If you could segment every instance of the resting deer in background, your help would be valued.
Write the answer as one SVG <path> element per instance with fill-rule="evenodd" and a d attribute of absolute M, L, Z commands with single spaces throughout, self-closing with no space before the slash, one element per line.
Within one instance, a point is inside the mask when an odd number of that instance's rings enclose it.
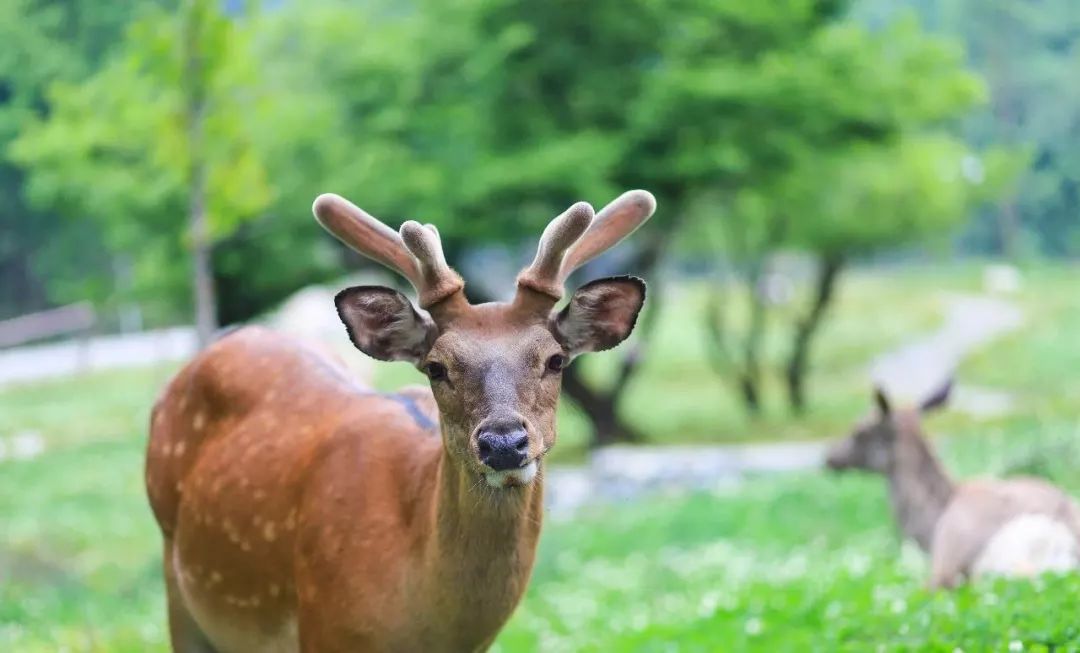
<path fill-rule="evenodd" d="M 335 298 L 338 311 L 356 348 L 377 359 L 410 361 L 428 377 L 431 389 L 387 396 L 364 389 L 316 351 L 262 329 L 244 328 L 217 341 L 177 374 L 154 407 L 146 468 L 146 488 L 163 537 L 171 643 L 175 651 L 259 652 L 476 651 L 489 647 L 519 601 L 530 576 L 541 526 L 543 458 L 555 443 L 560 373 L 577 354 L 613 348 L 629 335 L 646 296 L 643 281 L 632 277 L 607 278 L 585 284 L 560 311 L 555 308 L 569 274 L 628 235 L 651 215 L 656 205 L 648 192 L 631 190 L 596 215 L 586 202 L 573 205 L 544 229 L 534 262 L 520 273 L 512 302 L 471 305 L 463 293 L 463 281 L 446 263 L 436 229 L 409 221 L 397 233 L 339 196 L 321 195 L 313 206 L 318 221 L 347 245 L 404 275 L 418 291 L 420 310 L 395 289 L 370 286 L 347 288 Z"/>
<path fill-rule="evenodd" d="M 858 425 L 850 436 L 834 445 L 827 454 L 826 463 L 832 470 L 860 469 L 886 475 L 894 515 L 902 534 L 915 541 L 931 558 L 930 587 L 950 587 L 978 575 L 1032 576 L 1047 571 L 1062 571 L 1080 566 L 1080 506 L 1058 488 L 1040 479 L 976 480 L 957 483 L 951 480 L 922 432 L 921 415 L 945 404 L 952 385 L 950 381 L 918 407 L 893 410 L 880 388 L 875 393 L 877 407 L 874 415 Z"/>

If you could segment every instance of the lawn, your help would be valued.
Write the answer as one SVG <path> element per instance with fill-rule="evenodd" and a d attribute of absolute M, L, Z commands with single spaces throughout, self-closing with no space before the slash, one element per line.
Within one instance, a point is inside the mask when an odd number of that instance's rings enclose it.
<path fill-rule="evenodd" d="M 726 493 L 654 498 L 633 504 L 592 508 L 570 521 L 549 521 L 542 539 L 540 557 L 527 597 L 497 644 L 499 651 L 774 651 L 847 650 L 1080 651 L 1080 577 L 1047 577 L 1034 582 L 987 582 L 952 593 L 930 593 L 921 588 L 926 566 L 919 552 L 898 544 L 887 515 L 884 486 L 879 479 L 811 473 L 754 479 Z M 107 374 L 0 391 L 0 436 L 31 430 L 43 436 L 47 452 L 32 460 L 0 462 L 0 651 L 153 651 L 166 649 L 157 534 L 142 494 L 141 471 L 146 413 L 169 368 Z M 806 422 L 794 422 L 775 404 L 759 422 L 747 421 L 703 363 L 694 314 L 697 295 L 692 289 L 670 302 L 641 376 L 633 385 L 627 413 L 658 441 L 712 441 L 821 437 L 838 433 L 867 407 L 866 364 L 873 354 L 933 327 L 940 314 L 943 292 L 977 289 L 979 272 L 973 266 L 940 269 L 862 273 L 849 279 L 815 358 L 814 411 Z M 990 420 L 976 420 L 948 411 L 929 422 L 951 467 L 961 474 L 1019 472 L 1047 475 L 1080 496 L 1080 337 L 1080 294 L 1071 288 L 1076 269 L 1045 267 L 1026 271 L 1026 294 L 1018 299 L 1029 316 L 1026 326 L 963 364 L 962 381 L 1014 393 L 1016 412 Z M 579 452 L 584 437 L 568 413 L 559 447 Z M 410 373 L 394 368 L 378 381 L 387 384 Z M 604 374 L 605 361 L 597 360 L 591 373 Z"/>

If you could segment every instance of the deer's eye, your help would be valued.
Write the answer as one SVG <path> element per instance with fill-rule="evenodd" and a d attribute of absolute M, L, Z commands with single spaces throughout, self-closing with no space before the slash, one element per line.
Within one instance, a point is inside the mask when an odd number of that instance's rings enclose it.
<path fill-rule="evenodd" d="M 423 370 L 427 377 L 432 381 L 441 381 L 447 379 L 447 370 L 446 366 L 440 363 L 432 361 L 424 365 Z"/>
<path fill-rule="evenodd" d="M 546 366 L 547 370 L 551 372 L 561 372 L 564 368 L 568 361 L 566 356 L 562 354 L 555 354 L 548 359 Z"/>

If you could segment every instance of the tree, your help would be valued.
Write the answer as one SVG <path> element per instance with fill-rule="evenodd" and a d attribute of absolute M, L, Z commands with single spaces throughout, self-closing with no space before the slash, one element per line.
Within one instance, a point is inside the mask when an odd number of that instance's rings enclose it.
<path fill-rule="evenodd" d="M 90 270 L 110 275 L 110 263 L 94 230 L 67 222 L 57 212 L 36 210 L 27 203 L 23 191 L 26 171 L 9 158 L 9 148 L 27 122 L 49 114 L 48 86 L 54 82 L 75 80 L 90 73 L 106 57 L 131 17 L 156 4 L 153 0 L 129 0 L 96 7 L 76 0 L 1 0 L 0 5 L 0 38 L 5 44 L 0 55 L 0 194 L 5 198 L 0 208 L 0 317 L 42 308 L 55 301 L 70 301 L 85 294 Z"/>
<path fill-rule="evenodd" d="M 1075 73 L 1080 60 L 1080 14 L 1071 0 L 1047 0 L 1023 3 L 1000 0 L 909 0 L 900 3 L 863 0 L 858 4 L 861 15 L 876 21 L 890 21 L 897 12 L 914 9 L 932 29 L 964 42 L 971 66 L 987 80 L 990 101 L 971 114 L 958 132 L 978 147 L 1003 146 L 1028 152 L 1027 160 L 1013 160 L 1023 173 L 1016 183 L 991 204 L 983 208 L 966 232 L 965 247 L 1015 256 L 1040 252 L 1056 255 L 1073 255 L 1080 250 L 1080 158 L 1074 145 L 1080 137 L 1080 90 Z"/>
<path fill-rule="evenodd" d="M 837 17 L 841 3 L 789 1 L 764 4 L 686 0 L 672 4 L 620 1 L 527 3 L 515 0 L 475 0 L 454 10 L 469 30 L 505 47 L 503 66 L 457 65 L 445 69 L 483 72 L 484 83 L 471 83 L 468 97 L 485 122 L 476 129 L 483 157 L 468 168 L 470 179 L 447 191 L 448 200 L 474 219 L 473 232 L 496 234 L 508 226 L 533 228 L 571 202 L 582 197 L 605 199 L 626 188 L 645 187 L 657 194 L 660 208 L 656 218 L 636 240 L 642 244 L 629 268 L 651 277 L 688 216 L 695 197 L 717 188 L 758 187 L 787 164 L 789 141 L 797 138 L 828 144 L 833 134 L 812 131 L 783 93 L 798 89 L 795 74 L 779 85 L 783 65 L 797 63 L 807 40 Z M 636 431 L 618 417 L 618 401 L 646 354 L 642 341 L 627 350 L 610 385 L 599 384 L 579 366 L 571 367 L 563 379 L 567 392 L 591 418 L 597 443 L 636 438 Z M 483 212 L 511 202 L 518 208 L 511 221 L 499 215 L 484 221 Z M 654 285 L 650 292 L 650 311 L 658 311 L 664 294 Z M 467 63 L 474 61 L 468 53 L 459 53 Z M 451 20 L 438 20 L 443 31 Z M 462 42 L 484 42 L 471 36 Z"/>
<path fill-rule="evenodd" d="M 186 249 L 191 256 L 200 339 L 205 343 L 215 326 L 210 261 L 211 241 L 227 235 L 267 206 L 272 196 L 265 166 L 255 145 L 260 135 L 252 131 L 265 107 L 259 102 L 249 24 L 221 14 L 216 1 L 192 0 L 178 13 L 157 10 L 132 23 L 116 56 L 83 82 L 56 85 L 49 96 L 53 109 L 48 118 L 26 127 L 11 150 L 16 160 L 30 169 L 29 192 L 41 206 L 87 216 L 101 227 L 108 249 L 132 254 L 142 298 L 163 297 L 160 309 L 167 313 L 174 308 L 168 297 L 186 284 L 182 270 L 171 263 Z M 178 218 L 189 213 L 189 227 Z"/>
<path fill-rule="evenodd" d="M 798 412 L 805 408 L 805 378 L 812 341 L 830 304 L 844 265 L 854 259 L 885 248 L 950 234 L 978 201 L 1000 186 L 1001 155 L 982 158 L 944 130 L 950 120 L 959 119 L 983 97 L 978 80 L 963 68 L 961 52 L 952 43 L 927 36 L 909 19 L 874 32 L 847 23 L 820 30 L 782 67 L 777 86 L 809 127 L 802 135 L 794 131 L 787 141 L 785 164 L 764 178 L 764 183 L 742 188 L 726 203 L 722 223 L 724 251 L 732 259 L 745 291 L 749 317 L 741 337 L 741 354 L 731 351 L 732 334 L 714 303 L 706 321 L 719 369 L 735 374 L 744 401 L 751 414 L 761 411 L 761 346 L 768 324 L 768 307 L 762 291 L 771 258 L 777 251 L 796 249 L 812 254 L 817 268 L 809 305 L 796 322 L 784 374 L 790 406 Z M 965 166 L 978 168 L 979 179 L 965 178 Z"/>
<path fill-rule="evenodd" d="M 1011 175 L 1015 153 L 995 150 L 979 153 L 947 134 L 921 133 L 903 135 L 886 147 L 858 148 L 814 163 L 816 174 L 807 174 L 795 182 L 799 188 L 789 189 L 795 205 L 806 208 L 792 235 L 792 243 L 810 253 L 817 263 L 808 306 L 796 320 L 784 373 L 789 405 L 798 414 L 806 409 L 805 383 L 812 342 L 836 293 L 841 274 L 849 262 L 886 249 L 927 242 L 945 243 L 977 206 L 1000 195 Z M 816 175 L 821 175 L 820 183 L 812 183 Z"/>

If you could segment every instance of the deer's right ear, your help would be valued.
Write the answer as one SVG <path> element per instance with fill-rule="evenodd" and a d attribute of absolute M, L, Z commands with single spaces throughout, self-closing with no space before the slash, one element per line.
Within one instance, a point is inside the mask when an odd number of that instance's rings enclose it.
<path fill-rule="evenodd" d="M 437 333 L 436 327 L 428 315 L 421 315 L 412 305 L 408 298 L 396 290 L 379 286 L 358 286 L 345 289 L 336 295 L 335 302 L 339 316 L 346 327 L 351 340 L 358 349 L 368 355 L 379 360 L 390 361 L 403 360 L 417 364 L 427 353 Z"/>
<path fill-rule="evenodd" d="M 571 355 L 606 350 L 618 345 L 630 335 L 645 299 L 645 283 L 636 277 L 625 276 L 600 279 L 588 283 L 576 291 L 567 305 L 555 318 L 556 334 Z"/>
<path fill-rule="evenodd" d="M 953 384 L 953 380 L 950 376 L 941 387 L 923 401 L 920 405 L 920 411 L 926 413 L 938 409 L 946 404 L 949 398 Z"/>
<path fill-rule="evenodd" d="M 891 409 L 889 401 L 883 389 L 879 386 L 875 386 L 874 391 L 874 395 L 875 403 L 882 417 L 886 417 L 890 415 Z"/>

